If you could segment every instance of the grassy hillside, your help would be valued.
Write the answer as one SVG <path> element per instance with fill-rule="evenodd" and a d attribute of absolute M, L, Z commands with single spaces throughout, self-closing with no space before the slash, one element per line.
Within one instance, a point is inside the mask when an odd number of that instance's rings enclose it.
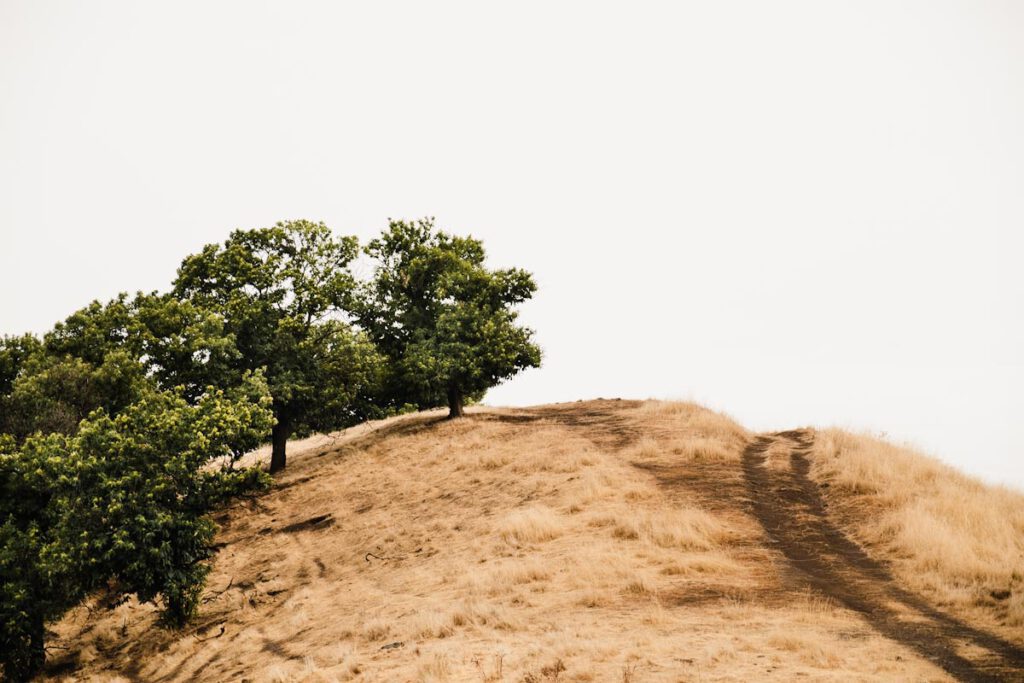
<path fill-rule="evenodd" d="M 475 409 L 465 420 L 446 421 L 436 412 L 407 416 L 297 443 L 291 464 L 271 492 L 222 513 L 220 542 L 200 621 L 182 633 L 160 629 L 152 608 L 132 603 L 107 608 L 100 597 L 57 624 L 49 679 L 207 681 L 509 681 L 944 680 L 992 671 L 1014 674 L 1014 648 L 1023 644 L 1021 569 L 1024 496 L 982 486 L 928 460 L 866 438 L 835 431 L 756 437 L 728 418 L 688 403 L 591 401 L 518 410 Z M 868 595 L 883 594 L 907 605 L 893 610 L 895 627 L 868 617 Z M 800 567 L 801 551 L 819 541 L 833 563 Z M 949 659 L 922 642 L 968 633 Z M 851 577 L 849 592 L 828 590 L 832 570 Z M 841 544 L 847 535 L 865 548 L 864 560 Z M 914 625 L 914 620 L 934 621 L 934 638 Z M 944 611 L 936 618 L 914 595 Z M 809 479 L 800 479 L 804 458 L 810 463 Z M 804 485 L 806 497 L 785 499 Z"/>
<path fill-rule="evenodd" d="M 899 579 L 935 604 L 956 613 L 968 614 L 973 621 L 1018 639 L 1024 631 L 1024 500 L 1019 493 L 1003 488 L 984 485 L 932 459 L 866 435 L 827 430 L 816 434 L 813 475 L 825 487 L 827 499 L 833 504 L 833 513 L 860 543 L 876 555 L 888 560 Z"/>

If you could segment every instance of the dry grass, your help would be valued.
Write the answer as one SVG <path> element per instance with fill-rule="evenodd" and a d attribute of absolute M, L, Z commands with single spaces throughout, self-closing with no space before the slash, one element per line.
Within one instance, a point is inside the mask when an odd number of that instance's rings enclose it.
<path fill-rule="evenodd" d="M 693 403 L 648 400 L 642 403 L 637 411 L 642 421 L 670 431 L 675 437 L 671 446 L 673 455 L 680 456 L 687 461 L 724 461 L 737 459 L 749 435 L 747 431 L 726 415 L 712 411 Z M 657 441 L 648 437 L 640 440 L 638 451 L 648 454 L 659 447 Z"/>
<path fill-rule="evenodd" d="M 740 454 L 749 435 L 727 417 L 691 404 L 601 401 L 517 411 L 474 409 L 467 420 L 443 422 L 436 413 L 410 416 L 311 440 L 293 451 L 288 469 L 275 489 L 255 502 L 238 504 L 221 516 L 223 549 L 216 557 L 201 620 L 181 634 L 158 629 L 153 608 L 132 603 L 103 614 L 79 609 L 54 627 L 79 679 L 111 680 L 114 673 L 134 680 L 369 681 L 627 681 L 634 683 L 741 680 L 946 680 L 936 668 L 905 649 L 867 630 L 859 617 L 811 595 L 787 593 L 776 555 L 762 544 L 763 533 L 732 489 L 741 481 Z M 288 524 L 330 512 L 336 524 L 292 533 L 281 531 Z"/>
<path fill-rule="evenodd" d="M 613 536 L 620 539 L 639 540 L 665 548 L 677 548 L 685 550 L 710 550 L 728 542 L 732 535 L 728 527 L 711 514 L 695 508 L 673 509 L 656 512 L 639 512 L 630 514 L 622 519 L 614 520 Z"/>
<path fill-rule="evenodd" d="M 517 542 L 524 543 L 549 541 L 563 534 L 567 527 L 566 521 L 559 517 L 554 511 L 544 506 L 534 506 L 524 510 L 517 510 L 509 514 L 500 525 L 500 535 L 506 542 Z"/>
<path fill-rule="evenodd" d="M 1024 623 L 1024 496 L 1008 489 L 984 485 L 933 459 L 872 437 L 833 429 L 816 433 L 812 475 L 829 485 L 826 495 L 856 537 L 876 555 L 889 560 L 900 579 L 938 604 L 968 613 L 990 626 L 1002 627 L 1007 635 L 1019 637 Z"/>

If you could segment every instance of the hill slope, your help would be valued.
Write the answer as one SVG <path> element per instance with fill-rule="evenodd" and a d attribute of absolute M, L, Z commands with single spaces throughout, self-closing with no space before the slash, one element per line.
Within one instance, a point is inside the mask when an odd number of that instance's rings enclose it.
<path fill-rule="evenodd" d="M 982 486 L 922 457 L 870 439 L 834 431 L 754 436 L 724 416 L 691 404 L 600 400 L 517 410 L 474 409 L 465 420 L 446 421 L 437 412 L 407 416 L 296 444 L 290 466 L 270 493 L 222 512 L 220 543 L 200 621 L 180 634 L 157 628 L 153 608 L 130 603 L 106 611 L 95 604 L 81 608 L 57 625 L 49 678 L 164 681 L 500 681 L 931 680 L 1012 680 L 1024 676 L 1024 496 Z"/>

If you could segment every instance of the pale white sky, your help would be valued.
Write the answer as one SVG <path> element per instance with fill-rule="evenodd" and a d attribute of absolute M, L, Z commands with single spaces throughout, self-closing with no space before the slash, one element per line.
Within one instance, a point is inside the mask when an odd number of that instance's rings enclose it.
<path fill-rule="evenodd" d="M 884 431 L 988 480 L 1024 486 L 1024 2 L 646 2 L 596 3 L 180 2 L 0 0 L 0 332 L 42 331 L 93 298 L 167 287 L 181 258 L 234 229 L 305 216 L 367 239 L 394 217 L 436 216 L 442 227 L 484 238 L 495 265 L 520 265 L 535 273 L 541 290 L 523 312 L 546 352 L 545 365 L 491 392 L 491 404 L 528 404 L 602 396 L 692 398 L 725 410 L 753 429 L 829 424 Z"/>

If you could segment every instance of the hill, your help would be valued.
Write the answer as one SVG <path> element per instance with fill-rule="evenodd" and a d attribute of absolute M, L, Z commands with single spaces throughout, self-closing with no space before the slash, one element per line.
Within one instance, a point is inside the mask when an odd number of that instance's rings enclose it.
<path fill-rule="evenodd" d="M 151 681 L 539 681 L 894 680 L 1015 680 L 1024 676 L 1024 495 L 981 485 L 929 459 L 862 435 L 808 429 L 756 436 L 724 416 L 692 404 L 601 400 L 524 409 L 470 409 L 467 419 L 448 421 L 439 412 L 410 415 L 292 444 L 292 460 L 271 491 L 221 512 L 219 548 L 199 621 L 182 633 L 159 628 L 153 608 L 132 602 L 109 608 L 100 596 L 56 624 L 48 680 Z"/>

